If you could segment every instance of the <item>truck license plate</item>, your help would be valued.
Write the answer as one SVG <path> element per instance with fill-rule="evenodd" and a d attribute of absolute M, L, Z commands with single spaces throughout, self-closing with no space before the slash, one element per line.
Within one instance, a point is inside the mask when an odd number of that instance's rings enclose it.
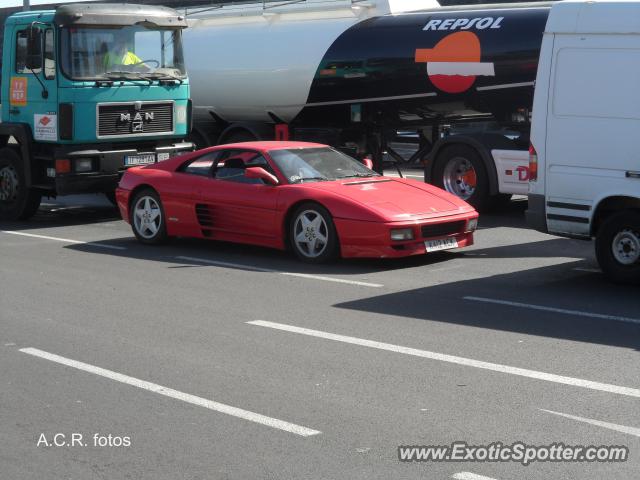
<path fill-rule="evenodd" d="M 129 166 L 149 164 L 156 162 L 156 158 L 155 154 L 142 154 L 140 155 L 131 155 L 125 157 L 125 166 Z"/>
<path fill-rule="evenodd" d="M 425 241 L 426 252 L 431 252 L 449 249 L 455 248 L 459 247 L 456 239 L 452 237 L 447 238 Z"/>

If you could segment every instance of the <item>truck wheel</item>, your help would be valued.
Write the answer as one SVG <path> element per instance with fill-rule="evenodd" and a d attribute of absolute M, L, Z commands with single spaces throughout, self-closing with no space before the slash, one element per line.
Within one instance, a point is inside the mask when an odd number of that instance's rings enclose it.
<path fill-rule="evenodd" d="M 153 189 L 144 189 L 137 193 L 131 204 L 130 216 L 132 229 L 134 234 L 139 241 L 144 244 L 159 244 L 163 242 L 167 239 L 165 216 L 161 201 L 158 194 Z"/>
<path fill-rule="evenodd" d="M 223 143 L 227 144 L 256 141 L 258 139 L 253 135 L 246 131 L 238 131 L 231 134 Z"/>
<path fill-rule="evenodd" d="M 23 162 L 20 155 L 14 150 L 10 148 L 2 148 L 0 151 L 0 219 L 7 220 L 18 220 L 30 218 L 35 214 L 40 205 L 41 199 L 41 195 L 38 191 L 26 187 L 26 181 Z"/>
<path fill-rule="evenodd" d="M 489 183 L 487 172 L 481 159 L 475 151 L 470 147 L 462 145 L 456 145 L 445 148 L 437 157 L 434 166 L 433 183 L 464 200 L 478 210 L 485 210 L 490 206 Z"/>
<path fill-rule="evenodd" d="M 113 191 L 105 192 L 104 191 L 104 195 L 109 202 L 114 206 L 117 206 L 116 193 L 114 189 Z"/>
<path fill-rule="evenodd" d="M 640 281 L 640 211 L 627 210 L 615 214 L 606 219 L 600 227 L 596 236 L 596 254 L 599 265 L 605 274 L 613 281 L 619 283 L 630 283 Z"/>
<path fill-rule="evenodd" d="M 331 215 L 324 207 L 314 203 L 308 203 L 300 205 L 293 214 L 289 229 L 289 238 L 290 244 L 298 258 L 307 263 L 325 263 L 335 258 L 338 250 L 338 238 Z"/>

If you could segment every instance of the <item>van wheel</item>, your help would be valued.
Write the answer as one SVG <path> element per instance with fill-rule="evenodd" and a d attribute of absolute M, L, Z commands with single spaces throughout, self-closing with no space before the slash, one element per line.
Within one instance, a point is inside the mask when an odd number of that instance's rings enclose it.
<path fill-rule="evenodd" d="M 630 210 L 617 213 L 607 218 L 600 227 L 596 237 L 596 254 L 599 265 L 605 274 L 613 281 L 619 283 L 630 283 L 640 281 L 640 212 Z"/>
<path fill-rule="evenodd" d="M 485 210 L 491 206 L 489 191 L 489 181 L 485 166 L 477 153 L 470 147 L 462 145 L 456 145 L 445 148 L 435 160 L 433 180 L 435 185 L 464 200 L 479 211 Z"/>
<path fill-rule="evenodd" d="M 41 194 L 36 190 L 26 187 L 26 179 L 23 162 L 21 157 L 14 149 L 4 147 L 0 149 L 0 219 L 5 220 L 18 220 L 27 219 L 33 216 L 37 211 L 40 205 L 41 199 Z"/>

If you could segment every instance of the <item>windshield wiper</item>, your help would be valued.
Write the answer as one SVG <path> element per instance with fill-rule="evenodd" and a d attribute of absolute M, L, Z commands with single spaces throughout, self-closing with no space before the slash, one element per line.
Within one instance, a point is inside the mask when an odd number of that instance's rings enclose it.
<path fill-rule="evenodd" d="M 327 181 L 330 179 L 329 178 L 322 176 L 318 176 L 314 177 L 305 177 L 298 179 L 294 182 L 292 183 L 302 183 L 307 180 L 314 180 Z"/>
<path fill-rule="evenodd" d="M 355 177 L 360 178 L 371 177 L 380 176 L 379 174 L 375 173 L 355 173 L 353 174 L 336 177 L 340 179 L 345 178 L 353 178 Z"/>
<path fill-rule="evenodd" d="M 161 73 L 154 73 L 149 76 L 155 79 L 171 79 L 176 80 L 181 84 L 183 83 L 183 79 L 170 73 L 165 72 Z"/>
<path fill-rule="evenodd" d="M 154 79 L 142 73 L 138 72 L 116 71 L 111 71 L 103 74 L 106 78 L 113 80 L 141 80 L 149 82 L 149 84 L 152 84 Z"/>

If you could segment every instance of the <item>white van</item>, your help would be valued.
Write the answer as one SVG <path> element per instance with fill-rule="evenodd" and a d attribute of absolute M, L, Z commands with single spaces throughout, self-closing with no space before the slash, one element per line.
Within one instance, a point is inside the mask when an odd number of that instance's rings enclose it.
<path fill-rule="evenodd" d="M 640 281 L 640 2 L 608 1 L 567 1 L 553 4 L 543 38 L 535 89 L 531 135 L 528 223 L 539 231 L 575 238 L 595 239 L 597 259 L 603 271 L 616 282 Z"/>

